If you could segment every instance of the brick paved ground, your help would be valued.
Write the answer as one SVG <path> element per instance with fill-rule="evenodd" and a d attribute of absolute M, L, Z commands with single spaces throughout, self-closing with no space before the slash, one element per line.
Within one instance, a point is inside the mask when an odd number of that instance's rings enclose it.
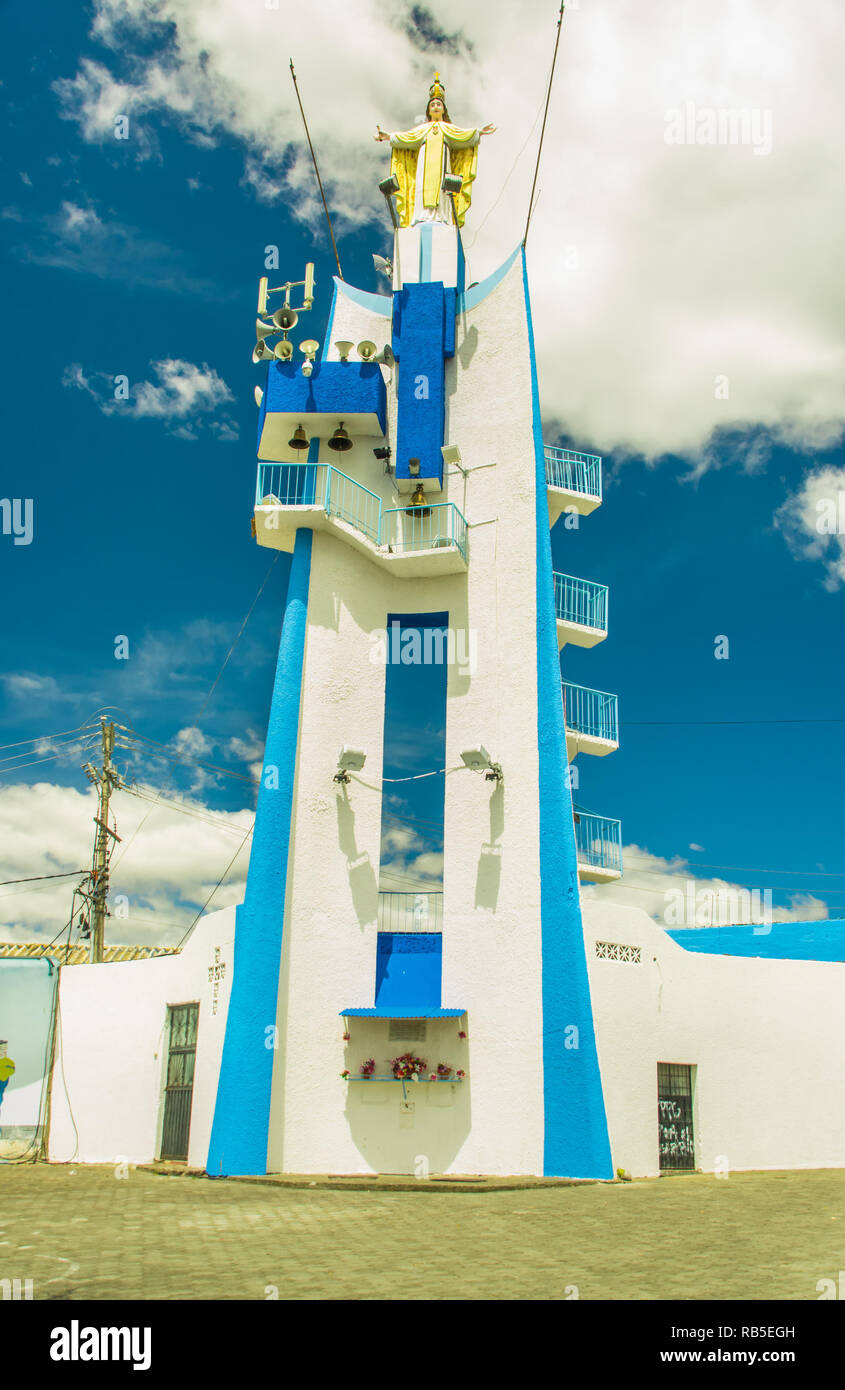
<path fill-rule="evenodd" d="M 35 1299 L 264 1299 L 271 1284 L 287 1299 L 563 1299 L 573 1284 L 583 1300 L 741 1299 L 816 1300 L 816 1283 L 845 1269 L 845 1170 L 735 1175 L 726 1180 L 700 1174 L 634 1183 L 484 1192 L 338 1191 L 166 1176 L 138 1170 L 119 1180 L 110 1167 L 0 1166 L 0 1278 L 33 1278 Z"/>

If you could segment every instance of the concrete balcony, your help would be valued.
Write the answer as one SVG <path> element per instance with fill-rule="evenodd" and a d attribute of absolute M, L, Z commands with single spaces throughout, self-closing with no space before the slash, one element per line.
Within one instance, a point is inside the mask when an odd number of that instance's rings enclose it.
<path fill-rule="evenodd" d="M 606 818 L 582 811 L 575 811 L 575 831 L 579 879 L 600 884 L 618 880 L 622 874 L 621 825 L 619 821 Z"/>
<path fill-rule="evenodd" d="M 616 695 L 587 688 L 564 680 L 562 684 L 566 729 L 567 752 L 570 759 L 580 752 L 598 756 L 603 756 L 619 748 L 618 723 L 618 700 Z"/>
<path fill-rule="evenodd" d="M 550 525 L 554 525 L 564 510 L 574 510 L 583 515 L 588 515 L 602 503 L 602 457 L 550 446 L 544 447 L 548 505 Z"/>
<path fill-rule="evenodd" d="M 579 647 L 589 648 L 604 640 L 607 634 L 608 587 L 594 582 L 554 572 L 554 595 L 559 648 L 568 642 Z"/>
<path fill-rule="evenodd" d="M 333 466 L 320 463 L 259 463 L 254 514 L 255 534 L 258 544 L 292 552 L 297 528 L 302 527 L 328 532 L 399 577 L 410 578 L 466 572 L 468 539 L 466 520 L 453 503 L 431 503 L 421 507 L 385 508 L 380 497 Z"/>

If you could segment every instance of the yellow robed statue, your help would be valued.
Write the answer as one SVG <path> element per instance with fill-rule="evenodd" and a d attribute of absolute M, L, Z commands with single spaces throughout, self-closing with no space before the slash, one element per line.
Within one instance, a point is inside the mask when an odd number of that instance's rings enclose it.
<path fill-rule="evenodd" d="M 479 137 L 495 132 L 495 126 L 489 124 L 483 128 L 464 129 L 451 124 L 445 104 L 445 90 L 435 72 L 435 80 L 430 88 L 425 122 L 409 131 L 388 133 L 377 127 L 376 141 L 389 141 L 392 149 L 391 172 L 398 180 L 399 190 L 395 196 L 399 225 L 405 227 L 425 222 L 454 223 L 452 199 L 441 190 L 449 152 L 449 172 L 462 178 L 462 189 L 453 198 L 458 227 L 462 227 L 471 201 L 471 188 L 476 174 Z"/>

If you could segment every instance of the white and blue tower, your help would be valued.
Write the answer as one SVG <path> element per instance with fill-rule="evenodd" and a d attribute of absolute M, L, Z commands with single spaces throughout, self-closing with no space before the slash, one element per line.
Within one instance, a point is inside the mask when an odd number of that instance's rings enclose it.
<path fill-rule="evenodd" d="M 255 533 L 258 544 L 292 553 L 245 900 L 237 915 L 233 981 L 208 1160 L 208 1173 L 442 1172 L 612 1177 L 612 1167 L 582 928 L 579 880 L 608 881 L 621 873 L 618 824 L 573 811 L 569 755 L 609 752 L 617 743 L 615 697 L 561 682 L 560 648 L 566 641 L 589 647 L 607 635 L 607 593 L 601 585 L 553 572 L 550 529 L 565 509 L 587 515 L 601 500 L 600 459 L 544 446 L 524 250 L 520 248 L 488 279 L 468 287 L 460 234 L 447 197 L 395 230 L 393 294 L 372 294 L 337 279 L 323 344 L 304 364 L 281 348 L 270 363 L 259 411 Z M 441 656 L 446 742 L 430 751 L 443 788 L 443 892 L 401 894 L 388 888 L 381 871 L 386 689 L 398 646 L 377 635 L 412 629 L 436 638 L 445 628 L 456 650 L 475 653 L 471 666 Z M 408 1052 L 453 1069 L 448 1079 L 393 1080 L 389 1059 Z M 412 737 L 421 712 L 412 696 L 405 717 Z M 376 1061 L 372 1077 L 360 1076 L 367 1058 Z"/>

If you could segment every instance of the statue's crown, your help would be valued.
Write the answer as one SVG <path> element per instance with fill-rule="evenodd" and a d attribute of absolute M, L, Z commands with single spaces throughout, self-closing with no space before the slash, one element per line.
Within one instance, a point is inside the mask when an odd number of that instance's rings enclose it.
<path fill-rule="evenodd" d="M 434 77 L 434 81 L 429 90 L 429 99 L 438 98 L 445 102 L 445 89 L 440 80 L 440 76 L 439 72 L 435 72 Z"/>

